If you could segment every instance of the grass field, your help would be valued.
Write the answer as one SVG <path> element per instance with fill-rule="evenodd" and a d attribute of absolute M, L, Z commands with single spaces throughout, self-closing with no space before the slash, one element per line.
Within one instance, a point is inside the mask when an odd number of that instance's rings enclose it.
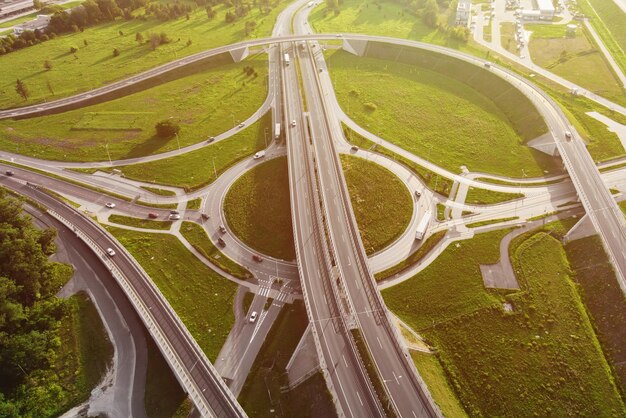
<path fill-rule="evenodd" d="M 162 196 L 175 196 L 176 194 L 174 191 L 157 188 L 153 187 L 145 186 L 140 186 L 141 188 L 146 190 L 154 194 L 156 194 Z"/>
<path fill-rule="evenodd" d="M 477 188 L 470 186 L 467 195 L 465 199 L 465 203 L 470 204 L 477 204 L 481 205 L 501 203 L 517 199 L 524 197 L 524 195 L 520 193 L 509 193 Z"/>
<path fill-rule="evenodd" d="M 502 46 L 510 52 L 517 55 L 518 50 L 517 47 L 517 41 L 515 35 L 515 27 L 514 23 L 507 22 L 500 24 L 500 31 L 501 37 L 500 41 Z"/>
<path fill-rule="evenodd" d="M 180 243 L 176 237 L 166 234 L 152 234 L 107 227 L 110 232 L 116 237 L 142 266 L 167 299 L 192 335 L 211 361 L 215 360 L 234 323 L 234 316 L 232 306 L 237 286 L 214 272 L 202 263 Z"/>
<path fill-rule="evenodd" d="M 515 124 L 523 135 L 518 135 L 513 127 L 511 118 L 504 113 L 502 104 L 497 104 L 468 85 L 434 71 L 401 63 L 369 58 L 360 58 L 337 50 L 329 59 L 332 74 L 338 99 L 351 118 L 370 131 L 453 172 L 460 172 L 462 164 L 472 171 L 481 171 L 522 178 L 524 169 L 529 176 L 544 175 L 544 170 L 553 171 L 557 169 L 556 161 L 525 146 L 524 141 L 534 138 L 541 128 L 531 124 L 523 128 L 522 119 L 538 117 L 535 110 L 520 116 Z M 505 100 L 504 96 L 511 94 L 518 100 L 517 94 L 511 88 L 505 92 L 499 90 L 500 100 Z M 428 66 L 423 60 L 433 57 L 425 56 L 413 60 Z M 386 53 L 380 46 L 376 53 Z M 393 54 L 395 50 L 388 48 L 387 54 Z M 511 102 L 507 111 L 513 111 Z M 450 65 L 449 72 L 456 71 Z"/>
<path fill-rule="evenodd" d="M 578 414 L 590 416 L 618 416 L 626 413 L 584 308 L 569 276 L 571 272 L 561 242 L 544 232 L 531 232 L 520 237 L 512 243 L 513 262 L 523 291 L 511 292 L 486 291 L 477 265 L 497 262 L 499 240 L 508 231 L 496 231 L 475 236 L 472 240 L 448 248 L 438 260 L 414 278 L 383 293 L 389 307 L 408 323 L 418 329 L 437 350 L 450 382 L 459 395 L 462 403 L 471 416 L 537 416 Z M 562 234 L 566 224 L 562 222 L 550 227 L 558 234 Z M 510 304 L 511 312 L 503 308 L 503 302 Z M 439 295 L 441 287 L 446 289 L 445 295 Z"/>
<path fill-rule="evenodd" d="M 71 398 L 63 400 L 68 408 L 78 404 L 88 399 L 91 391 L 102 379 L 113 358 L 113 347 L 109 339 L 97 309 L 87 294 L 82 292 L 69 297 L 69 311 L 60 324 L 60 337 L 62 341 L 55 366 L 56 372 L 60 382 L 68 392 Z"/>
<path fill-rule="evenodd" d="M 172 221 L 158 221 L 150 219 L 130 217 L 122 215 L 113 214 L 109 216 L 108 221 L 112 223 L 139 228 L 147 229 L 164 230 L 169 230 L 172 224 Z"/>
<path fill-rule="evenodd" d="M 583 300 L 586 306 L 607 359 L 613 370 L 616 381 L 621 390 L 622 396 L 626 396 L 626 347 L 624 343 L 626 339 L 626 329 L 623 325 L 626 321 L 626 301 L 617 281 L 614 271 L 608 260 L 598 236 L 593 236 L 570 242 L 565 247 L 570 264 L 574 272 L 574 279 L 578 285 Z"/>
<path fill-rule="evenodd" d="M 623 20 L 626 19 L 626 15 L 622 9 L 612 0 L 583 0 L 577 3 L 586 15 L 590 17 L 590 22 L 603 41 L 603 42 L 613 57 L 621 68 L 623 72 L 626 72 L 626 27 Z"/>
<path fill-rule="evenodd" d="M 450 418 L 455 418 L 466 417 L 467 415 L 447 380 L 445 373 L 435 354 L 424 353 L 416 351 L 410 351 L 411 357 L 421 376 L 424 380 L 433 398 L 445 417 Z"/>
<path fill-rule="evenodd" d="M 234 10 L 221 4 L 212 7 L 216 12 L 215 18 L 209 21 L 203 7 L 198 8 L 189 14 L 190 19 L 181 18 L 164 22 L 151 18 L 145 21 L 138 19 L 128 21 L 120 20 L 85 29 L 85 31 L 64 35 L 52 40 L 5 55 L 0 57 L 0 66 L 3 70 L 0 74 L 0 108 L 14 107 L 59 98 L 98 87 L 182 57 L 208 49 L 237 42 L 245 39 L 269 36 L 278 14 L 288 3 L 278 1 L 269 14 L 262 14 L 257 7 L 251 8 L 247 16 L 233 23 L 225 23 L 225 13 Z M 146 39 L 150 33 L 166 33 L 173 41 L 152 51 L 148 44 L 138 44 L 134 37 L 139 31 Z M 25 82 L 31 93 L 30 99 L 25 102 L 15 92 L 16 77 Z M 247 22 L 256 22 L 256 28 L 246 37 L 244 28 Z M 45 72 L 42 63 L 46 60 L 52 61 L 53 69 Z M 121 55 L 112 57 L 113 48 L 119 49 Z M 75 55 L 69 52 L 71 46 L 79 48 Z M 54 93 L 49 91 L 48 81 Z M 121 30 L 124 36 L 118 35 Z M 192 43 L 186 46 L 189 39 Z"/>
<path fill-rule="evenodd" d="M 395 241 L 406 229 L 411 219 L 413 210 L 413 198 L 402 181 L 387 169 L 377 164 L 358 157 L 341 155 L 341 160 L 348 189 L 363 244 L 367 254 L 372 254 L 383 249 Z"/>
<path fill-rule="evenodd" d="M 310 378 L 299 386 L 295 390 L 283 393 L 280 389 L 286 382 L 285 368 L 308 324 L 305 308 L 301 301 L 296 301 L 293 305 L 285 305 L 279 314 L 254 363 L 239 396 L 239 401 L 249 416 L 254 417 L 332 417 L 336 416 L 324 380 L 319 373 Z M 281 411 L 281 415 L 277 415 L 274 411 Z"/>
<path fill-rule="evenodd" d="M 223 270 L 238 278 L 245 280 L 251 278 L 251 273 L 245 268 L 232 260 L 226 256 L 211 242 L 202 226 L 192 222 L 185 221 L 181 226 L 180 231 L 184 238 L 198 251 L 214 264 Z"/>
<path fill-rule="evenodd" d="M 605 60 L 601 51 L 597 49 L 590 35 L 586 30 L 578 29 L 575 37 L 565 37 L 565 26 L 549 25 L 528 25 L 527 28 L 533 32 L 529 44 L 529 50 L 535 63 L 597 94 L 619 103 L 626 103 L 626 96 L 620 83 Z"/>
<path fill-rule="evenodd" d="M 229 226 L 235 235 L 248 245 L 264 254 L 286 260 L 295 260 L 289 189 L 287 163 L 286 157 L 279 157 L 263 163 L 245 173 L 231 186 L 224 200 L 224 213 Z"/>
<path fill-rule="evenodd" d="M 344 32 L 349 33 L 361 33 L 417 40 L 462 49 L 470 49 L 467 44 L 458 41 L 450 37 L 443 28 L 434 28 L 425 24 L 422 19 L 413 12 L 409 11 L 408 7 L 403 4 L 390 1 L 371 2 L 362 0 L 343 0 L 340 4 L 340 14 L 336 16 L 328 10 L 324 3 L 320 4 L 310 15 L 309 21 L 315 32 L 326 33 Z M 454 19 L 454 9 L 448 6 L 440 9 L 439 23 L 445 26 L 450 18 Z"/>
<path fill-rule="evenodd" d="M 466 224 L 466 227 L 470 228 L 474 228 L 482 226 L 490 225 L 515 220 L 520 218 L 516 216 L 517 217 L 510 217 L 504 218 L 494 219 L 483 221 Z"/>
<path fill-rule="evenodd" d="M 137 180 L 185 188 L 188 191 L 197 189 L 213 182 L 218 176 L 237 162 L 252 155 L 265 147 L 264 140 L 264 128 L 270 128 L 272 116 L 268 113 L 256 123 L 247 127 L 233 136 L 197 150 L 177 156 L 151 162 L 119 167 L 126 177 Z"/>
<path fill-rule="evenodd" d="M 197 198 L 192 200 L 187 201 L 186 206 L 187 209 L 190 210 L 198 210 L 201 208 L 202 200 L 201 198 Z"/>
<path fill-rule="evenodd" d="M 234 124 L 249 117 L 261 106 L 266 96 L 267 59 L 263 56 L 256 56 L 240 63 L 220 65 L 205 70 L 143 91 L 110 101 L 58 114 L 22 120 L 0 120 L 0 148 L 42 158 L 70 161 L 106 161 L 109 157 L 114 160 L 156 154 L 199 142 L 232 128 Z M 163 139 L 156 136 L 155 123 L 172 117 L 182 127 L 176 138 Z M 253 67 L 259 76 L 248 76 L 242 71 L 245 66 Z"/>

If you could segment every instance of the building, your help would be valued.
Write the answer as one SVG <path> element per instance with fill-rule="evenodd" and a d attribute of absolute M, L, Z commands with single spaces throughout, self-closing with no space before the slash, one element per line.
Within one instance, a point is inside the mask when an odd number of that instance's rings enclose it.
<path fill-rule="evenodd" d="M 537 5 L 537 9 L 540 13 L 540 20 L 553 20 L 555 13 L 555 8 L 552 0 L 536 0 Z"/>
<path fill-rule="evenodd" d="M 468 26 L 471 20 L 471 6 L 472 8 L 471 0 L 459 0 L 456 10 L 456 15 L 455 24 L 462 26 Z"/>
<path fill-rule="evenodd" d="M 14 26 L 13 31 L 16 36 L 21 34 L 25 31 L 29 31 L 42 30 L 46 28 L 50 22 L 52 16 L 46 15 L 38 15 L 36 19 L 24 23 L 19 25 Z"/>

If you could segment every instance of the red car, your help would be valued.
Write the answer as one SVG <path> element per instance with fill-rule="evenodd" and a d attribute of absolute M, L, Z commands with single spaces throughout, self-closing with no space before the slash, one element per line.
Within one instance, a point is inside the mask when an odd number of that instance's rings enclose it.
<path fill-rule="evenodd" d="M 253 260 L 257 262 L 261 262 L 264 260 L 258 255 L 254 254 L 252 257 Z"/>
<path fill-rule="evenodd" d="M 158 218 L 158 214 L 154 213 L 149 213 L 148 216 L 149 218 L 154 219 Z"/>

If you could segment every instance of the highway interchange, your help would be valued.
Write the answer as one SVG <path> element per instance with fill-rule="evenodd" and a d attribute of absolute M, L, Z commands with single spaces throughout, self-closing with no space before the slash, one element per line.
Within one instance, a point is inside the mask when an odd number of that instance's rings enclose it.
<path fill-rule="evenodd" d="M 279 17 L 272 38 L 247 41 L 190 56 L 105 87 L 53 102 L 0 112 L 0 118 L 36 116 L 80 106 L 137 82 L 219 54 L 269 45 L 270 69 L 268 96 L 262 107 L 245 122 L 248 126 L 272 108 L 274 118 L 285 126 L 287 147 L 271 144 L 266 158 L 288 155 L 297 261 L 268 259 L 264 264 L 249 264 L 253 251 L 230 233 L 224 253 L 241 264 L 250 266 L 257 282 L 243 282 L 227 277 L 259 293 L 263 278 L 279 277 L 288 279 L 286 285 L 292 298 L 301 292 L 306 300 L 322 369 L 339 412 L 346 416 L 381 416 L 384 409 L 347 330 L 360 329 L 375 361 L 394 410 L 401 416 L 436 416 L 440 413 L 429 396 L 388 318 L 388 313 L 376 288 L 371 273 L 394 265 L 416 248 L 411 228 L 390 247 L 366 260 L 338 160 L 338 152 L 350 152 L 341 130 L 340 120 L 350 122 L 337 103 L 318 42 L 340 38 L 345 42 L 384 42 L 436 51 L 483 66 L 482 60 L 452 50 L 411 41 L 361 35 L 308 35 L 306 1 L 292 3 Z M 571 179 L 557 184 L 537 187 L 506 186 L 479 182 L 446 171 L 416 156 L 423 165 L 460 183 L 478 185 L 482 188 L 503 191 L 520 191 L 526 195 L 522 201 L 469 209 L 477 213 L 470 219 L 454 218 L 435 227 L 465 231 L 464 239 L 472 236 L 463 225 L 470 222 L 498 218 L 520 207 L 520 215 L 527 218 L 547 213 L 579 196 L 589 218 L 600 235 L 622 281 L 626 272 L 624 219 L 607 187 L 607 183 L 623 185 L 626 177 L 622 169 L 600 175 L 580 138 L 558 107 L 544 94 L 522 78 L 496 66 L 490 69 L 515 85 L 535 103 L 550 127 Z M 116 201 L 116 212 L 144 217 L 148 209 L 134 203 L 103 196 L 98 192 L 37 173 L 0 164 L 4 170 L 13 169 L 17 179 L 3 179 L 3 184 L 43 203 L 68 220 L 91 240 L 101 252 L 111 246 L 119 255 L 113 262 L 139 294 L 144 307 L 159 307 L 144 312 L 167 340 L 184 372 L 190 380 L 181 382 L 199 408 L 217 416 L 241 416 L 245 415 L 208 361 L 158 292 L 125 250 L 95 224 L 68 207 L 24 183 L 35 183 L 98 207 L 106 201 Z M 117 184 L 116 193 L 129 196 L 142 195 L 141 200 L 162 203 L 177 202 L 182 209 L 187 200 L 212 195 L 220 198 L 204 199 L 201 211 L 185 211 L 185 218 L 203 224 L 215 242 L 217 226 L 225 223 L 220 205 L 230 184 L 259 161 L 243 160 L 227 171 L 212 185 L 185 196 L 157 197 L 116 176 L 87 176 L 63 169 L 70 167 L 103 167 L 111 165 L 109 161 L 97 163 L 71 163 L 44 161 L 2 152 L 3 159 L 106 189 Z M 153 156 L 111 162 L 115 166 L 150 161 L 184 153 L 208 145 L 203 141 L 187 148 Z M 245 329 L 242 341 L 267 334 L 272 321 L 268 320 L 262 327 Z M 423 201 L 432 205 L 441 199 L 413 177 L 413 188 L 426 191 Z M 256 348 L 242 358 L 248 370 L 263 340 L 257 337 Z M 281 57 L 285 52 L 298 59 L 298 65 L 283 66 Z M 421 205 L 413 211 L 412 227 L 426 208 Z M 383 157 L 359 149 L 358 155 L 374 159 Z M 285 289 L 270 286 L 266 288 L 276 297 Z M 224 140 L 234 133 L 235 129 L 217 136 L 216 140 Z M 566 130 L 575 133 L 572 142 L 565 139 Z M 169 211 L 149 208 L 165 218 Z M 297 70 L 299 66 L 304 88 L 300 90 Z M 291 35 L 291 17 L 295 15 L 293 26 L 297 35 Z M 207 220 L 201 218 L 201 212 L 213 215 Z M 308 109 L 303 108 L 303 92 Z M 411 271 L 397 281 L 412 276 Z M 256 308 L 262 302 L 254 298 Z"/>

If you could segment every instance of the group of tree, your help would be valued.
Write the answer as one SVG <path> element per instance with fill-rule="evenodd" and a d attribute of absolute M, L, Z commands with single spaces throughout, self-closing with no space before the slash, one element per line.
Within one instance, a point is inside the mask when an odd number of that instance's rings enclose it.
<path fill-rule="evenodd" d="M 0 189 L 0 417 L 47 416 L 56 415 L 66 402 L 68 396 L 54 368 L 59 348 L 61 344 L 59 331 L 60 321 L 68 312 L 69 307 L 66 301 L 54 296 L 65 279 L 57 264 L 47 258 L 56 251 L 54 240 L 57 232 L 51 229 L 41 230 L 35 228 L 30 217 L 22 213 L 21 202 Z"/>
<path fill-rule="evenodd" d="M 177 2 L 173 3 L 158 3 L 150 3 L 146 8 L 146 16 L 153 16 L 157 19 L 163 21 L 171 20 L 176 19 L 183 16 L 187 16 L 194 8 L 188 3 L 181 3 Z"/>
<path fill-rule="evenodd" d="M 80 5 L 71 9 L 71 12 L 60 9 L 55 9 L 48 25 L 44 30 L 25 31 L 18 36 L 12 34 L 0 39 L 0 55 L 24 48 L 38 43 L 46 41 L 60 34 L 81 31 L 90 26 L 101 23 L 113 20 L 119 17 L 123 16 L 132 18 L 132 11 L 146 4 L 146 0 L 87 0 Z"/>
<path fill-rule="evenodd" d="M 257 77 L 258 75 L 258 74 L 254 68 L 255 67 L 249 66 L 244 66 L 243 71 L 247 76 L 252 76 Z"/>
<path fill-rule="evenodd" d="M 157 137 L 164 139 L 169 139 L 173 137 L 179 133 L 180 129 L 180 125 L 176 122 L 171 119 L 167 119 L 157 123 L 155 126 L 156 132 Z"/>

